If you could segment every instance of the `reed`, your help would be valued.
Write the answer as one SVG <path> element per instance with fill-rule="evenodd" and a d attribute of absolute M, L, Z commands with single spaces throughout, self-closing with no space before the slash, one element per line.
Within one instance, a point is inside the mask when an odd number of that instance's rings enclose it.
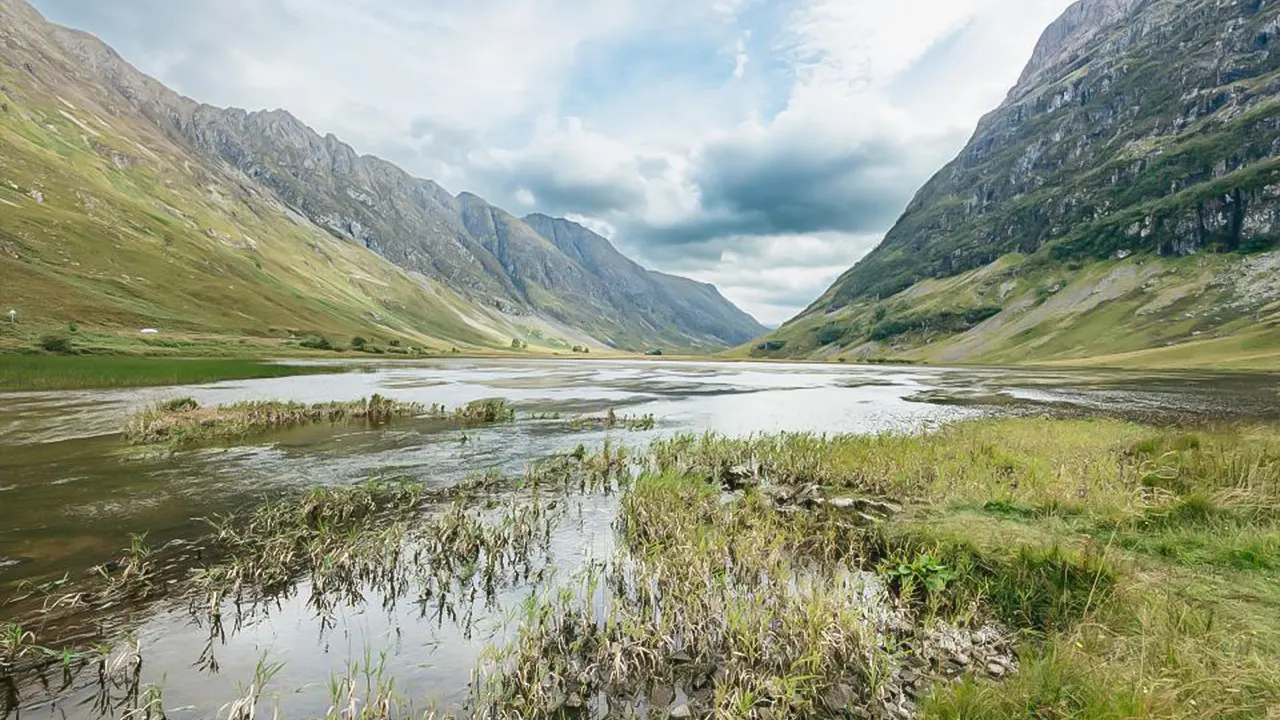
<path fill-rule="evenodd" d="M 333 402 L 312 404 L 270 401 L 254 401 L 204 408 L 190 398 L 180 398 L 159 403 L 130 417 L 124 429 L 124 435 L 129 442 L 136 445 L 153 444 L 183 445 L 221 439 L 238 439 L 280 428 L 318 423 L 363 422 L 381 425 L 394 419 L 423 415 L 427 410 L 422 404 L 401 402 L 376 394 L 369 398 L 350 402 Z"/>

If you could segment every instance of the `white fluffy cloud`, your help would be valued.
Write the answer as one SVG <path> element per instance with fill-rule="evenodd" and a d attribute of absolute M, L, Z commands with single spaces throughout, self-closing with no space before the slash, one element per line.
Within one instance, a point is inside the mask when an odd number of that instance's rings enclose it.
<path fill-rule="evenodd" d="M 766 322 L 780 322 L 801 309 L 881 238 L 920 183 L 958 150 L 982 113 L 995 106 L 1015 80 L 1042 30 L 1071 0 L 521 0 L 115 0 L 33 0 L 52 19 L 96 32 L 142 69 L 201 101 L 252 108 L 285 107 L 322 132 L 334 132 L 363 151 L 378 154 L 456 190 L 471 190 L 515 211 L 573 216 L 612 238 L 624 251 L 653 266 L 715 283 L 731 298 Z"/>

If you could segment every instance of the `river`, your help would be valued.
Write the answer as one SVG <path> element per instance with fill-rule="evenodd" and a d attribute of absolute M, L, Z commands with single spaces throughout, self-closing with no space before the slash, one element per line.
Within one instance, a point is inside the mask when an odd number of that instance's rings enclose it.
<path fill-rule="evenodd" d="M 334 373 L 176 388 L 0 394 L 0 595 L 19 596 L 26 583 L 84 577 L 90 568 L 119 556 L 133 534 L 145 533 L 151 547 L 172 548 L 197 539 L 209 529 L 203 519 L 297 488 L 347 484 L 378 477 L 411 477 L 430 487 L 448 486 L 471 473 L 491 468 L 517 474 L 531 461 L 584 444 L 598 447 L 607 440 L 641 449 L 655 437 L 687 432 L 738 435 L 782 431 L 829 433 L 919 432 L 967 418 L 1004 414 L 1098 415 L 1155 423 L 1274 420 L 1280 415 L 1280 376 L 1267 375 L 689 362 L 449 360 L 375 363 Z M 449 704 L 462 697 L 485 644 L 503 632 L 501 618 L 530 591 L 516 586 L 467 625 L 426 621 L 418 604 L 397 598 L 345 604 L 331 617 L 317 618 L 303 592 L 287 595 L 212 641 L 183 605 L 156 602 L 94 618 L 105 638 L 131 637 L 146 651 L 135 680 L 162 685 L 169 717 L 215 716 L 264 661 L 282 663 L 271 684 L 288 711 L 323 715 L 329 699 L 320 683 L 368 659 L 394 673 L 398 683 Z M 453 407 L 481 398 L 505 397 L 522 414 L 653 413 L 657 427 L 644 431 L 571 431 L 562 420 L 525 420 L 463 431 L 424 421 L 399 421 L 387 427 L 317 426 L 292 429 L 244 442 L 171 454 L 143 454 L 126 447 L 117 431 L 131 413 L 158 400 L 189 395 L 205 406 L 259 398 L 312 402 L 356 399 L 374 394 Z M 550 565 L 570 570 L 610 550 L 613 498 L 584 499 L 552 537 Z M 45 689 L 14 688 L 8 703 L 21 707 L 23 717 L 98 717 L 104 688 L 81 676 Z M 212 650 L 217 670 L 201 655 Z"/>

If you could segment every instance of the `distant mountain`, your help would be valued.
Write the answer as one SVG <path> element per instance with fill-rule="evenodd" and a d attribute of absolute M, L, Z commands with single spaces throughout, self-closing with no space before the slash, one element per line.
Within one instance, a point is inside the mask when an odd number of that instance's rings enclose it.
<path fill-rule="evenodd" d="M 592 299 L 595 306 L 629 308 L 632 315 L 650 327 L 682 327 L 697 335 L 711 337 L 736 345 L 763 334 L 767 330 L 753 318 L 725 299 L 713 285 L 645 269 L 622 255 L 603 237 L 572 221 L 535 214 L 524 217 L 525 223 L 600 281 L 591 290 L 603 294 Z"/>
<path fill-rule="evenodd" d="M 1256 0 L 1081 0 L 1045 31 L 1025 71 L 1002 105 L 984 118 L 962 154 L 924 185 L 882 243 L 801 315 L 750 348 L 755 355 L 881 357 L 942 361 L 1018 362 L 1092 359 L 1096 362 L 1192 364 L 1234 360 L 1244 364 L 1279 364 L 1280 232 L 1280 4 Z"/>
<path fill-rule="evenodd" d="M 567 249 L 527 223 L 471 194 L 452 195 L 430 180 L 416 179 L 387 161 L 359 154 L 332 135 L 322 137 L 286 111 L 250 112 L 198 104 L 142 74 L 92 35 L 47 23 L 22 0 L 0 0 L 0 78 L 4 107 L 0 122 L 0 188 L 0 240 L 0 279 L 17 292 L 0 291 L 0 301 L 32 306 L 26 315 L 41 322 L 92 321 L 104 327 L 161 324 L 195 330 L 275 335 L 326 330 L 354 333 L 371 323 L 448 344 L 508 346 L 514 336 L 551 348 L 582 344 L 637 350 L 659 347 L 712 350 L 743 342 L 765 329 L 709 287 L 648 272 L 621 256 L 605 239 L 593 235 L 589 254 Z M 46 292 L 13 278 L 47 275 Z M 46 295 L 65 295 L 76 309 L 37 300 Z M 191 297 L 196 286 L 207 286 L 201 299 Z"/>

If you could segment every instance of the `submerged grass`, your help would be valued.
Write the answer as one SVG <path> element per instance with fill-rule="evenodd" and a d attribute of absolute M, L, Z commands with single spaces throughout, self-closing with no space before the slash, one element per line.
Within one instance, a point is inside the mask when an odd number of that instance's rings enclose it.
<path fill-rule="evenodd" d="M 226 380 L 268 378 L 335 372 L 335 368 L 270 363 L 251 359 L 177 358 L 155 358 L 132 356 L 68 356 L 0 354 L 0 390 L 37 391 L 198 384 Z"/>
<path fill-rule="evenodd" d="M 179 445 L 221 439 L 241 438 L 278 428 L 325 422 L 333 423 L 357 420 L 375 424 L 423 414 L 427 410 L 422 404 L 398 401 L 376 394 L 369 398 L 350 402 L 330 402 L 313 404 L 271 401 L 252 401 L 204 409 L 192 398 L 178 398 L 161 402 L 132 416 L 125 426 L 124 435 L 129 442 L 136 445 L 165 443 Z"/>
<path fill-rule="evenodd" d="M 963 422 L 929 434 L 866 436 L 769 435 L 744 439 L 688 435 L 659 440 L 642 454 L 609 444 L 600 452 L 577 451 L 533 464 L 523 476 L 479 475 L 446 492 L 397 481 L 310 491 L 214 521 L 214 540 L 198 572 L 184 581 L 194 615 L 211 627 L 209 666 L 226 608 L 250 613 L 303 586 L 311 590 L 310 606 L 323 618 L 340 603 L 417 601 L 424 619 L 471 629 L 474 608 L 495 602 L 503 589 L 525 587 L 531 593 L 481 662 L 462 716 L 492 718 L 674 716 L 724 719 L 899 718 L 1175 719 L 1276 717 L 1280 699 L 1280 429 L 1272 426 L 1158 429 L 1118 422 L 1018 419 Z M 551 532 L 567 516 L 569 495 L 620 492 L 615 554 L 591 562 L 566 582 L 552 582 Z M 382 661 L 371 655 L 330 681 L 331 717 L 393 718 L 425 715 L 412 703 L 432 690 L 399 686 Z M 162 587 L 144 536 L 103 576 L 117 598 Z M 260 710 L 261 684 L 255 679 L 235 709 L 244 718 Z M 35 652 L 35 638 L 18 629 L 0 653 Z"/>

